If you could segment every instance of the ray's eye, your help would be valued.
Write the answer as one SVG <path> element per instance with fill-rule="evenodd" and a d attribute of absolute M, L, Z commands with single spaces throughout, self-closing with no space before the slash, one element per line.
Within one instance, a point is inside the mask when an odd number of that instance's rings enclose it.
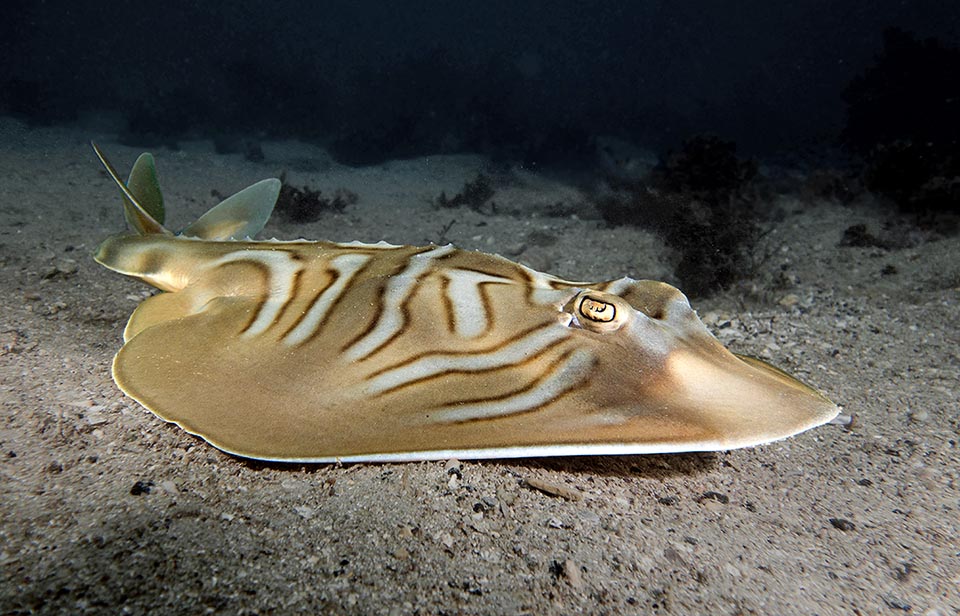
<path fill-rule="evenodd" d="M 576 296 L 568 306 L 566 310 L 570 318 L 571 326 L 577 327 L 600 333 L 606 333 L 613 332 L 621 328 L 630 318 L 632 311 L 626 301 L 617 296 L 593 290 L 587 290 Z"/>
<path fill-rule="evenodd" d="M 593 321 L 608 323 L 614 320 L 616 316 L 616 308 L 613 304 L 589 297 L 584 297 L 580 304 L 580 316 Z"/>

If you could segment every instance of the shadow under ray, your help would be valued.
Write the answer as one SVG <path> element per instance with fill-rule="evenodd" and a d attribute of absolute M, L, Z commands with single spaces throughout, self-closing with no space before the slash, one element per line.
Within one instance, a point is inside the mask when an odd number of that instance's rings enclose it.
<path fill-rule="evenodd" d="M 711 471 L 720 465 L 719 458 L 720 454 L 713 452 L 699 453 L 692 453 L 600 456 L 582 456 L 523 458 L 503 460 L 479 460 L 475 462 L 481 466 L 496 464 L 527 470 L 542 469 L 569 473 L 579 475 L 592 475 L 604 477 L 635 477 L 653 479 L 665 479 L 673 477 L 698 475 Z"/>
<path fill-rule="evenodd" d="M 698 452 L 690 453 L 600 456 L 572 456 L 513 458 L 469 459 L 462 462 L 483 467 L 504 467 L 522 470 L 544 469 L 582 475 L 593 475 L 605 477 L 634 477 L 654 479 L 663 479 L 680 476 L 692 476 L 707 473 L 721 465 L 720 458 L 724 452 Z M 315 463 L 268 461 L 240 457 L 217 450 L 218 454 L 254 472 L 269 471 L 294 472 L 302 474 L 314 474 L 336 469 L 346 469 L 361 466 L 417 466 L 423 464 L 445 464 L 446 460 L 402 462 L 356 462 L 340 464 L 332 463 Z"/>

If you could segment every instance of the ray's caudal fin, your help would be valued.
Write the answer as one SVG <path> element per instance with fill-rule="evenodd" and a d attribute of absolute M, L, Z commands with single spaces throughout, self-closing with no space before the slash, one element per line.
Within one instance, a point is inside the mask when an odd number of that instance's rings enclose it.
<path fill-rule="evenodd" d="M 758 445 L 791 436 L 835 419 L 840 409 L 811 387 L 759 360 L 734 355 L 709 333 L 680 291 L 663 282 L 625 278 L 598 282 L 566 281 L 496 256 L 452 247 L 249 239 L 264 226 L 279 193 L 278 180 L 263 180 L 223 201 L 177 235 L 164 228 L 164 206 L 152 157 L 141 154 L 125 183 L 95 145 L 98 156 L 122 192 L 125 215 L 134 232 L 114 236 L 101 243 L 95 258 L 105 266 L 166 291 L 143 300 L 130 318 L 112 372 L 118 387 L 152 412 L 228 453 L 257 459 L 297 462 L 376 461 L 709 451 Z"/>

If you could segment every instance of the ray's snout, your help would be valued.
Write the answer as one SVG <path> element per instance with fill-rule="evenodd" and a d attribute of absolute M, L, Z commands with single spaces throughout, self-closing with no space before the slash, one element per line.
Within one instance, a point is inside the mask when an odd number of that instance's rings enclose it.
<path fill-rule="evenodd" d="M 696 421 L 715 434 L 722 449 L 757 445 L 788 437 L 828 422 L 838 415 L 839 408 L 819 392 L 772 366 L 754 358 L 739 356 L 725 350 L 721 353 L 699 353 L 691 349 L 683 348 L 670 353 L 665 364 L 674 403 L 696 417 Z"/>
<path fill-rule="evenodd" d="M 623 416 L 630 418 L 621 433 L 624 439 L 645 443 L 652 440 L 662 444 L 662 451 L 693 451 L 724 450 L 757 445 L 785 438 L 827 422 L 838 415 L 839 408 L 815 390 L 765 362 L 732 353 L 706 328 L 681 292 L 664 282 L 636 281 L 622 297 L 587 288 L 567 306 L 575 318 L 571 322 L 585 332 L 581 342 L 589 345 L 606 371 L 618 377 L 606 380 L 607 389 L 594 389 L 594 399 L 602 400 L 601 407 L 623 409 Z"/>

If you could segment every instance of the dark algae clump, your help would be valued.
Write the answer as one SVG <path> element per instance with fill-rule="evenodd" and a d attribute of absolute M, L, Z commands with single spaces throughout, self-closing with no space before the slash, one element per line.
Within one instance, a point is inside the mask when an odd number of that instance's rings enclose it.
<path fill-rule="evenodd" d="M 703 295 L 725 287 L 749 275 L 753 268 L 752 247 L 761 235 L 749 194 L 749 189 L 757 173 L 756 163 L 738 158 L 735 143 L 712 136 L 696 136 L 686 141 L 680 150 L 667 155 L 645 181 L 633 183 L 616 183 L 617 192 L 597 199 L 597 205 L 604 219 L 612 224 L 630 224 L 655 229 L 679 256 L 676 273 L 682 287 L 692 295 Z"/>
<path fill-rule="evenodd" d="M 489 176 L 480 173 L 473 180 L 466 182 L 460 191 L 452 197 L 447 197 L 446 192 L 441 192 L 435 202 L 439 208 L 454 208 L 465 206 L 475 211 L 480 211 L 483 205 L 492 199 L 495 193 L 492 180 Z"/>
<path fill-rule="evenodd" d="M 331 197 L 324 197 L 320 190 L 314 190 L 307 186 L 300 188 L 289 185 L 284 173 L 281 177 L 282 184 L 275 211 L 288 220 L 299 223 L 312 222 L 318 220 L 325 211 L 343 211 L 347 205 L 355 204 L 358 200 L 357 194 L 344 188 L 336 189 Z"/>

